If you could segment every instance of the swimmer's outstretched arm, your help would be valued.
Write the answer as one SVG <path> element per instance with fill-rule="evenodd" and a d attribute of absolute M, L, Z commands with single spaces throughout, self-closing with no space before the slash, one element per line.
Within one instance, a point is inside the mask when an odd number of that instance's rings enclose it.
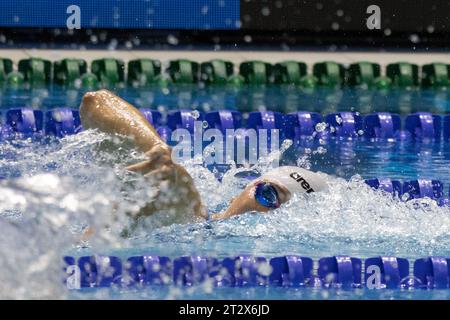
<path fill-rule="evenodd" d="M 131 138 L 138 149 L 146 153 L 148 160 L 128 167 L 130 171 L 142 173 L 147 177 L 160 181 L 165 181 L 170 183 L 166 193 L 173 192 L 173 198 L 165 194 L 164 201 L 153 201 L 148 207 L 147 212 L 139 215 L 147 215 L 156 210 L 175 209 L 185 214 L 192 214 L 203 218 L 207 217 L 206 209 L 201 202 L 200 196 L 194 185 L 191 177 L 183 167 L 172 162 L 171 149 L 160 137 L 153 126 L 149 123 L 142 113 L 130 104 L 107 90 L 99 90 L 101 91 L 85 93 L 80 108 L 80 116 L 84 129 L 98 129 L 106 133 L 123 135 Z"/>

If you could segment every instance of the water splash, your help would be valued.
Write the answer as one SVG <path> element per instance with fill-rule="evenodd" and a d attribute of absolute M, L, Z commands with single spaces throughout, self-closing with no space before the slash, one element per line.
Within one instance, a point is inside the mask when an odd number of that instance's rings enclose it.
<path fill-rule="evenodd" d="M 351 254 L 361 257 L 383 254 L 394 254 L 411 258 L 432 254 L 446 255 L 450 253 L 450 209 L 436 205 L 431 199 L 415 200 L 406 203 L 380 191 L 372 191 L 358 175 L 349 181 L 324 175 L 330 188 L 325 192 L 297 197 L 271 214 L 248 214 L 228 220 L 181 225 L 164 223 L 164 216 L 153 216 L 145 223 L 146 228 L 129 240 L 120 236 L 122 229 L 129 224 L 127 213 L 136 212 L 151 196 L 155 190 L 141 176 L 124 172 L 124 166 L 143 160 L 143 155 L 133 149 L 121 139 L 89 131 L 80 134 L 44 144 L 29 140 L 0 143 L 0 173 L 8 179 L 0 181 L 0 260 L 2 288 L 0 298 L 66 298 L 68 293 L 62 283 L 61 258 L 64 254 L 113 253 L 126 256 L 146 252 L 171 256 L 198 253 L 219 256 L 250 253 L 270 256 L 293 253 L 316 257 L 334 254 Z M 211 212 L 221 211 L 249 180 L 238 177 L 240 173 L 251 171 L 261 175 L 269 170 L 276 155 L 272 154 L 253 167 L 241 168 L 232 166 L 219 182 L 210 171 L 202 166 L 186 163 L 186 167 L 193 177 L 204 202 Z M 79 240 L 86 225 L 97 231 L 88 243 Z M 304 165 L 315 167 L 304 158 Z"/>

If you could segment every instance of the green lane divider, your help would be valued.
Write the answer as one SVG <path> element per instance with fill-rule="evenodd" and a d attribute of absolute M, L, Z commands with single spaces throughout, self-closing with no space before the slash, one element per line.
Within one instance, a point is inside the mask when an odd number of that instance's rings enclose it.
<path fill-rule="evenodd" d="M 5 83 L 7 88 L 10 89 L 18 89 L 22 88 L 25 82 L 25 78 L 23 74 L 19 72 L 13 72 L 15 71 L 11 72 L 6 76 Z"/>
<path fill-rule="evenodd" d="M 434 62 L 422 65 L 420 74 L 418 65 L 407 62 L 399 62 L 391 63 L 386 66 L 386 76 L 382 76 L 382 71 L 379 64 L 368 61 L 363 61 L 352 63 L 346 68 L 341 64 L 334 61 L 325 61 L 314 64 L 312 74 L 307 73 L 307 66 L 304 62 L 290 60 L 272 64 L 258 60 L 244 61 L 239 66 L 239 74 L 235 74 L 233 62 L 217 59 L 200 63 L 185 59 L 171 61 L 164 73 L 160 60 L 145 58 L 132 60 L 127 63 L 127 74 L 125 74 L 125 65 L 122 60 L 111 58 L 98 59 L 93 61 L 90 68 L 92 73 L 88 73 L 88 65 L 85 60 L 74 58 L 64 59 L 53 63 L 47 60 L 36 57 L 32 57 L 18 61 L 18 73 L 11 74 L 14 70 L 14 61 L 8 58 L 0 58 L 0 84 L 15 87 L 25 84 L 30 88 L 47 86 L 52 84 L 88 88 L 99 88 L 103 87 L 114 89 L 128 85 L 132 87 L 148 87 L 152 86 L 167 87 L 171 84 L 195 84 L 200 81 L 206 84 L 217 85 L 224 85 L 238 88 L 244 85 L 254 86 L 271 84 L 288 85 L 294 85 L 303 88 L 314 88 L 319 87 L 340 88 L 344 86 L 385 90 L 392 87 L 403 88 L 424 88 L 437 89 L 450 87 L 450 64 L 439 62 Z"/>
<path fill-rule="evenodd" d="M 345 69 L 342 64 L 332 61 L 325 61 L 318 63 L 314 64 L 313 69 L 313 75 L 318 78 L 319 85 L 334 88 L 342 86 L 344 84 L 345 76 Z"/>
<path fill-rule="evenodd" d="M 227 83 L 229 86 L 238 88 L 243 86 L 245 83 L 245 79 L 243 76 L 239 75 L 232 75 L 227 79 Z"/>
<path fill-rule="evenodd" d="M 273 68 L 274 78 L 275 83 L 281 84 L 301 85 L 303 77 L 307 75 L 307 66 L 304 62 L 290 61 L 286 61 L 279 63 L 275 64 Z"/>
<path fill-rule="evenodd" d="M 415 87 L 419 85 L 418 68 L 417 64 L 413 64 L 406 62 L 398 62 L 387 65 L 386 70 L 386 75 L 391 79 L 394 86 L 401 87 Z"/>
<path fill-rule="evenodd" d="M 422 79 L 421 83 L 423 87 L 428 88 L 445 88 L 450 87 L 450 78 L 449 80 L 450 65 L 443 63 L 436 62 L 436 63 L 427 64 L 422 66 Z"/>
<path fill-rule="evenodd" d="M 360 86 L 373 87 L 375 79 L 379 78 L 381 74 L 381 68 L 379 64 L 369 62 L 365 61 L 350 64 L 347 70 L 347 84 L 351 86 Z"/>
<path fill-rule="evenodd" d="M 13 68 L 13 62 L 11 59 L 5 58 L 0 58 L 0 83 L 5 81 L 8 74 L 12 72 Z"/>
<path fill-rule="evenodd" d="M 240 75 L 244 77 L 246 84 L 255 85 L 261 85 L 268 84 L 272 82 L 273 72 L 273 66 L 267 62 L 259 61 L 248 61 L 240 64 Z"/>
<path fill-rule="evenodd" d="M 92 73 L 85 73 L 85 74 L 81 76 L 81 86 L 86 89 L 89 89 L 94 90 L 100 88 L 100 85 L 98 79 L 96 75 Z"/>
<path fill-rule="evenodd" d="M 24 79 L 30 86 L 35 87 L 50 85 L 51 81 L 52 67 L 52 63 L 48 60 L 43 59 L 39 58 L 31 58 L 27 59 L 19 60 L 18 66 L 18 70 L 24 75 Z"/>
<path fill-rule="evenodd" d="M 161 63 L 159 60 L 149 59 L 139 59 L 135 60 L 128 61 L 128 85 L 135 87 L 144 87 L 149 86 L 155 84 L 156 78 L 158 76 L 161 74 Z"/>
<path fill-rule="evenodd" d="M 201 71 L 201 80 L 208 84 L 213 84 L 217 85 L 226 84 L 229 78 L 233 75 L 234 71 L 234 66 L 232 62 L 231 62 L 218 59 L 205 62 L 200 65 Z"/>
<path fill-rule="evenodd" d="M 160 88 L 166 88 L 170 86 L 173 82 L 171 78 L 168 75 L 162 74 L 156 77 L 155 78 L 155 85 Z"/>
<path fill-rule="evenodd" d="M 300 79 L 300 84 L 299 82 L 300 87 L 309 89 L 316 88 L 318 85 L 319 80 L 315 76 L 311 75 L 306 75 Z"/>
<path fill-rule="evenodd" d="M 377 89 L 382 90 L 390 89 L 392 86 L 392 80 L 389 78 L 385 76 L 381 76 L 374 79 L 373 83 L 373 87 Z"/>
<path fill-rule="evenodd" d="M 54 72 L 54 83 L 60 85 L 67 86 L 71 86 L 75 85 L 76 81 L 81 79 L 81 78 L 87 71 L 87 62 L 82 59 L 62 59 L 64 60 L 54 62 L 53 68 Z"/>
<path fill-rule="evenodd" d="M 167 71 L 174 83 L 184 84 L 188 84 L 197 83 L 199 79 L 199 73 L 200 67 L 198 63 L 196 62 L 184 59 L 177 60 L 171 61 L 167 70 Z"/>
<path fill-rule="evenodd" d="M 92 73 L 95 74 L 99 82 L 100 86 L 108 88 L 114 88 L 118 86 L 122 86 L 124 83 L 124 73 L 125 66 L 123 61 L 121 60 L 110 58 L 105 58 L 92 61 L 91 68 Z"/>

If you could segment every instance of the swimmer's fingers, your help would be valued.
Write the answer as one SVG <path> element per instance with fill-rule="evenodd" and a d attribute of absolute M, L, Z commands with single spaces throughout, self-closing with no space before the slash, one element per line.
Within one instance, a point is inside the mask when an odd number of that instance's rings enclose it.
<path fill-rule="evenodd" d="M 136 173 L 140 173 L 148 171 L 150 169 L 148 169 L 151 163 L 149 160 L 148 160 L 135 164 L 131 165 L 127 167 L 126 168 L 127 171 L 135 172 Z"/>
<path fill-rule="evenodd" d="M 219 220 L 228 218 L 228 217 L 225 212 L 222 213 L 212 214 L 211 217 L 213 220 Z"/>
<path fill-rule="evenodd" d="M 146 178 L 157 181 L 164 180 L 172 180 L 174 179 L 176 174 L 176 170 L 172 167 L 165 165 L 160 168 L 152 171 L 144 175 Z"/>
<path fill-rule="evenodd" d="M 160 153 L 156 150 L 146 153 L 147 158 L 149 159 L 136 164 L 128 166 L 125 170 L 131 171 L 136 173 L 140 173 L 144 174 L 159 168 L 167 164 L 171 163 L 171 161 L 170 156 L 164 153 Z"/>

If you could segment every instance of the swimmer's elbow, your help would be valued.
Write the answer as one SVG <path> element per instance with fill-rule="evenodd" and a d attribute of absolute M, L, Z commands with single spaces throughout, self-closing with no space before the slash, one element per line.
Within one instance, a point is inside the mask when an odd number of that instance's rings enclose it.
<path fill-rule="evenodd" d="M 80 119 L 84 128 L 87 129 L 91 127 L 90 122 L 96 103 L 96 101 L 95 92 L 87 92 L 83 97 L 80 107 L 79 111 L 80 117 Z"/>

